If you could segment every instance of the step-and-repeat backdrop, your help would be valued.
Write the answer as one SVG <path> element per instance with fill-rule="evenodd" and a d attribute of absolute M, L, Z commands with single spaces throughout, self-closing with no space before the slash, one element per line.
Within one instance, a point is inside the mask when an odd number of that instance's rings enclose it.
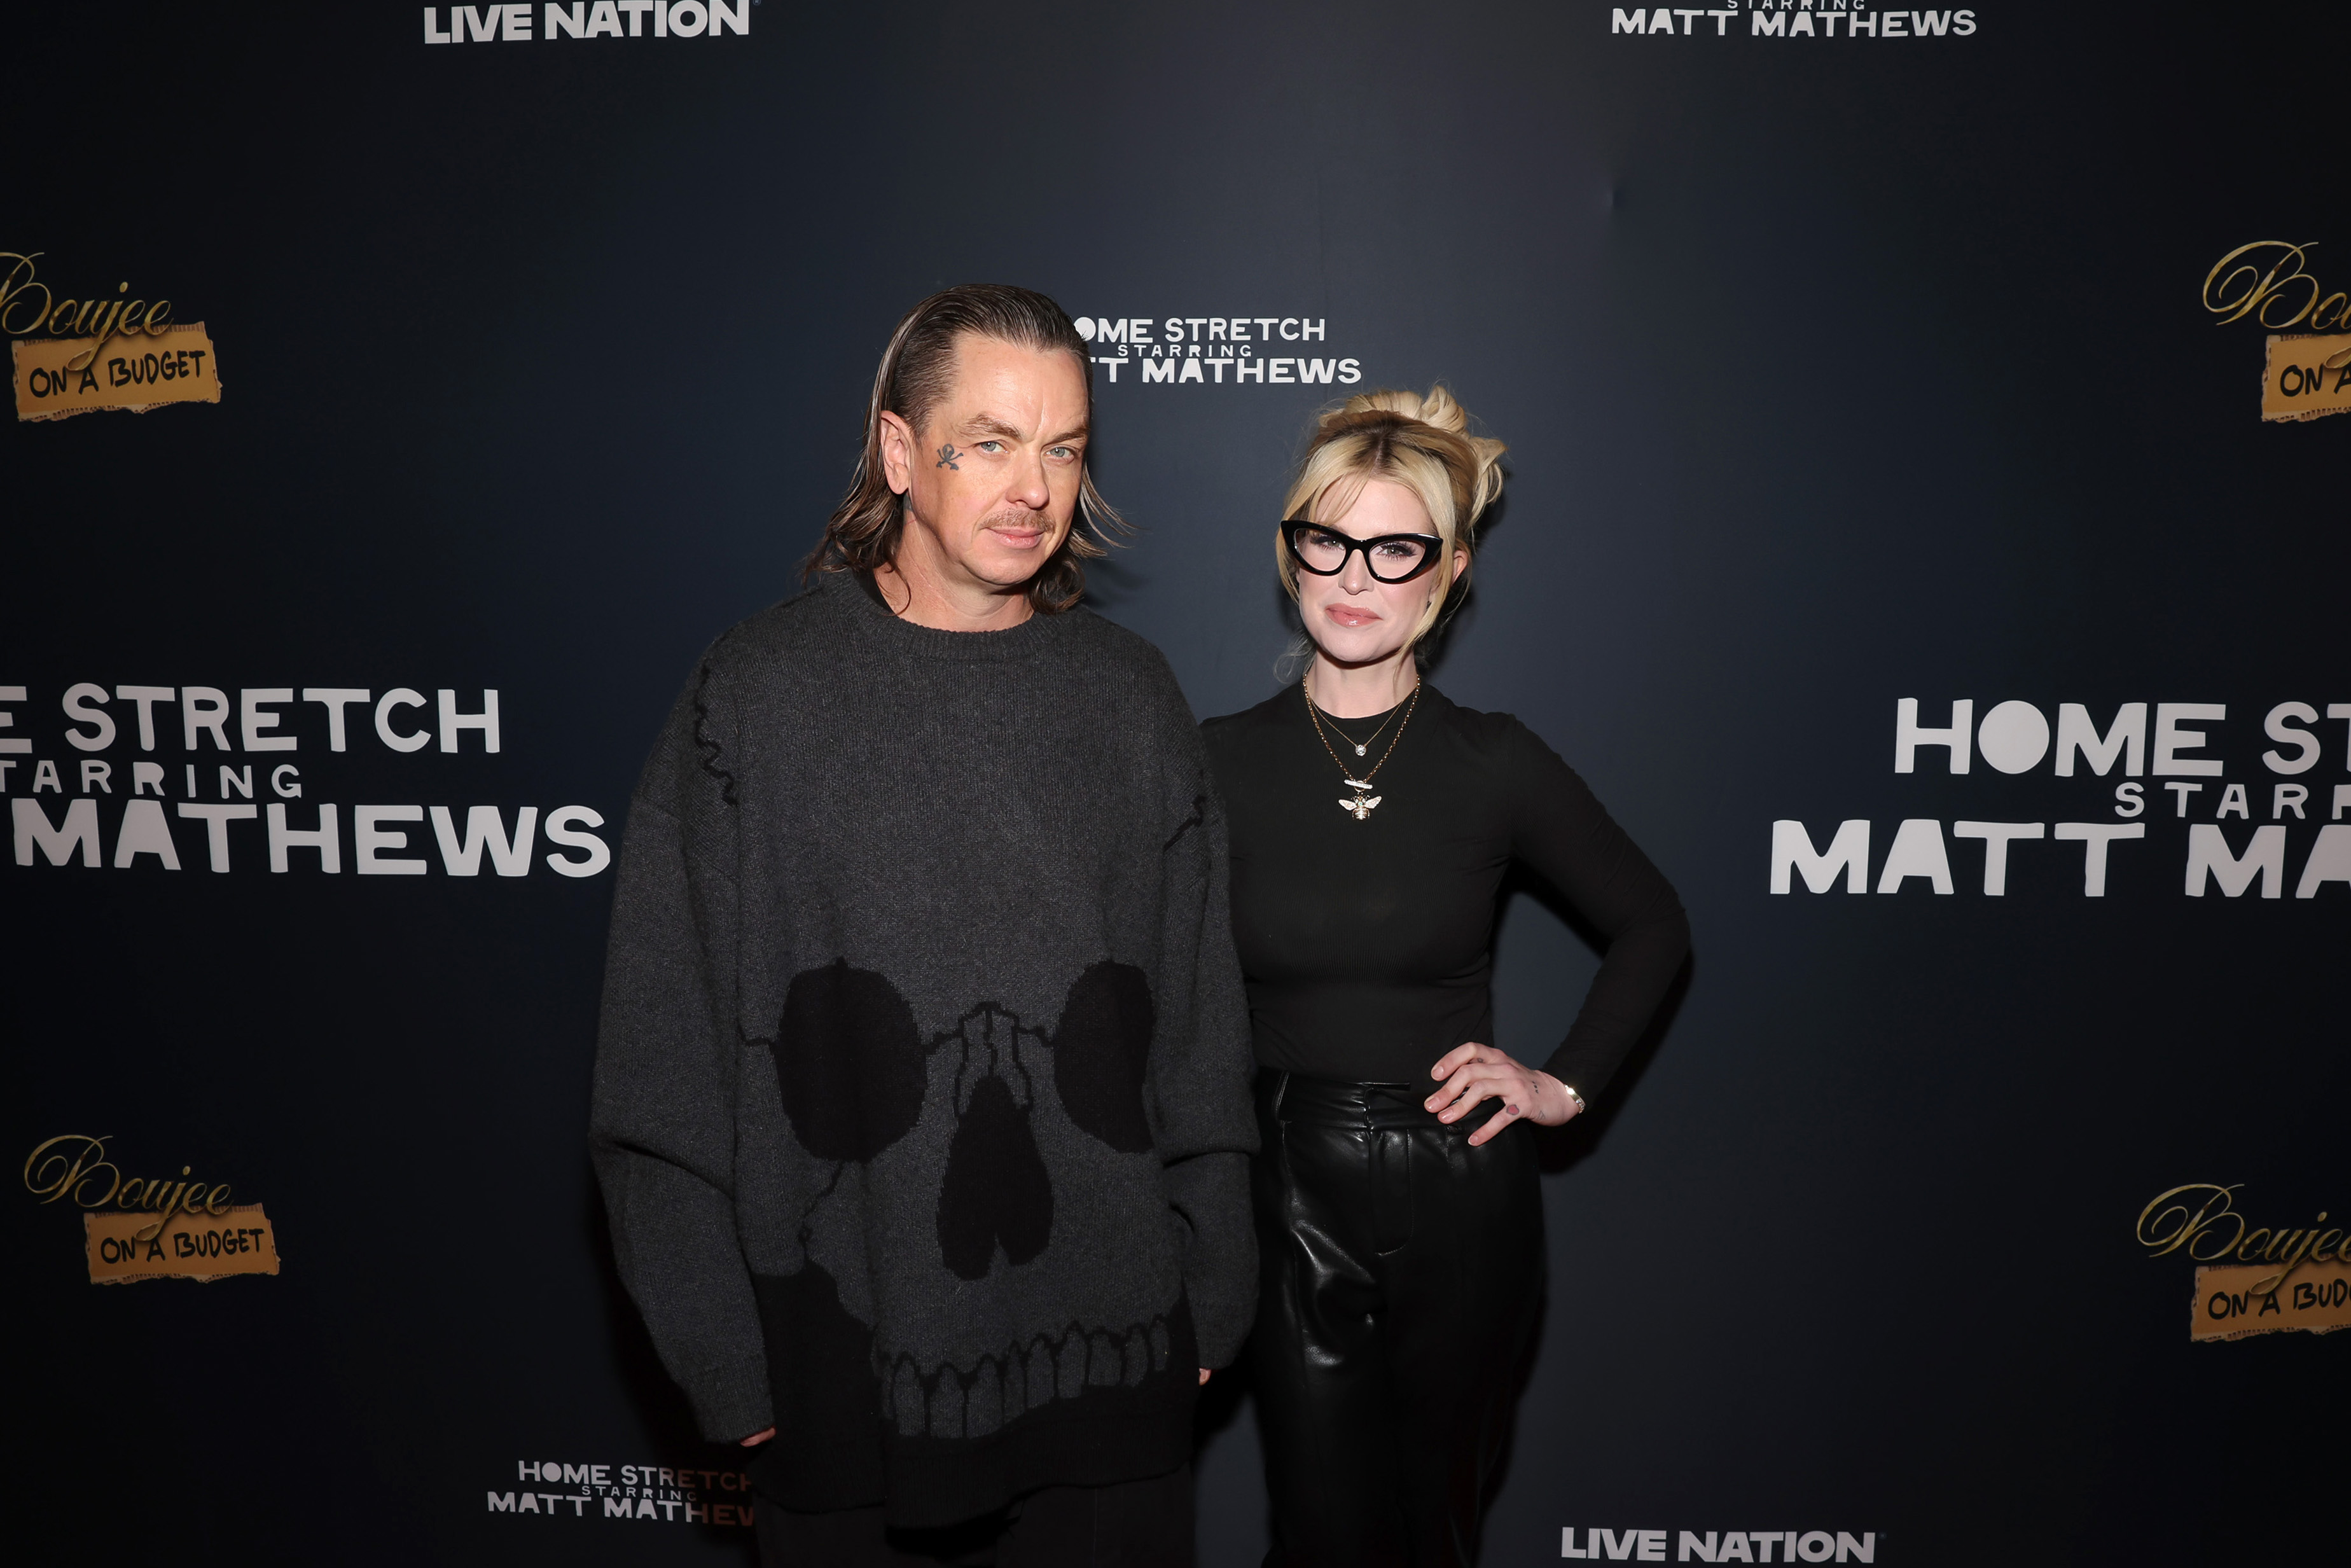
<path fill-rule="evenodd" d="M 2340 174 L 2346 24 L 2333 6 L 1737 0 L 1699 9 L 1593 4 L 814 6 L 780 0 L 595 0 L 473 6 L 40 5 L 6 23 L 0 317 L 12 357 L 0 619 L 5 1089 L 9 1537 L 47 1563 L 739 1564 L 758 1507 L 732 1452 L 699 1442 L 615 1281 L 583 1136 L 612 850 L 656 722 L 708 638 L 783 595 L 850 471 L 871 369 L 898 312 L 946 282 L 1017 280 L 1059 298 L 1092 345 L 1102 486 L 1141 531 L 1092 577 L 1094 607 L 1161 645 L 1204 716 L 1269 695 L 1291 632 L 1270 564 L 1274 508 L 1312 412 L 1354 389 L 1447 382 L 1510 452 L 1511 488 L 1433 678 L 1466 705 L 1517 712 L 1578 768 L 1681 888 L 1697 936 L 1687 980 L 1607 1104 L 1545 1145 L 1551 1294 L 1485 1560 L 1980 1564 L 2325 1561 L 2342 1551 L 2350 1280 L 2344 982 L 2350 925 L 2351 230 Z M 1499 1044 L 1540 1058 L 1597 963 L 1571 913 L 1519 889 L 1499 938 Z M 1204 1561 L 1253 1563 L 1266 1530 L 1251 1408 L 1242 1375 L 1216 1383 L 1199 1427 Z"/>

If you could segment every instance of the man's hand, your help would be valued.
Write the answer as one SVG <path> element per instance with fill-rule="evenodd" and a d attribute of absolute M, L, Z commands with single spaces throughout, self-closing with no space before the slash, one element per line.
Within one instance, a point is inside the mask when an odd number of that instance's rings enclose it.
<path fill-rule="evenodd" d="M 1200 1385 L 1205 1385 L 1209 1380 L 1211 1376 L 1211 1369 L 1200 1368 L 1198 1380 Z"/>

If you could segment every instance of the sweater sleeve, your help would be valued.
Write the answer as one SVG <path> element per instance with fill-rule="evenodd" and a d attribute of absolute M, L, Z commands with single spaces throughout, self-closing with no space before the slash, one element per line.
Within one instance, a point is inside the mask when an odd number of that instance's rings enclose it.
<path fill-rule="evenodd" d="M 1157 1150 L 1164 1164 L 1170 1206 L 1187 1230 L 1184 1281 L 1203 1367 L 1217 1368 L 1235 1361 L 1255 1319 L 1258 1258 L 1249 1200 L 1249 1157 L 1258 1144 L 1250 1085 L 1254 1062 L 1240 973 L 1231 937 L 1225 818 L 1197 733 L 1176 695 L 1178 716 L 1168 837 L 1162 850 L 1164 898 L 1156 1028 L 1148 1075 Z"/>
<path fill-rule="evenodd" d="M 735 882 L 736 789 L 724 765 L 732 753 L 731 709 L 707 663 L 675 707 L 632 801 L 618 868 L 592 1092 L 590 1148 L 611 1222 L 617 1267 L 667 1371 L 687 1395 L 705 1437 L 736 1440 L 772 1424 L 771 1398 L 751 1281 L 736 1230 L 733 1207 L 737 1038 L 733 997 L 738 908 Z"/>
<path fill-rule="evenodd" d="M 1582 779 L 1538 737 L 1514 722 L 1516 753 L 1510 762 L 1513 852 L 1593 925 L 1607 944 L 1604 960 L 1575 1020 L 1543 1068 L 1589 1101 L 1600 1095 L 1656 1011 L 1689 951 L 1689 929 L 1684 910 L 1671 884 L 1611 817 Z"/>

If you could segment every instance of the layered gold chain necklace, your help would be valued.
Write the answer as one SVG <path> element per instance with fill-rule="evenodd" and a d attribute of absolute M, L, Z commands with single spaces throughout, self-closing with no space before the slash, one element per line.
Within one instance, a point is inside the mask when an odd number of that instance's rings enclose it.
<path fill-rule="evenodd" d="M 1325 719 L 1313 697 L 1310 675 L 1301 682 L 1310 716 L 1318 737 L 1335 765 L 1341 768 L 1345 785 L 1356 792 L 1353 799 L 1337 801 L 1359 821 L 1365 821 L 1384 797 L 1371 794 L 1374 778 L 1395 750 L 1416 706 L 1421 687 L 1417 680 L 1395 731 L 1380 758 L 1359 779 L 1353 776 L 1325 733 Z M 1377 739 L 1378 729 L 1363 744 L 1346 740 L 1358 758 L 1366 755 L 1370 742 Z M 1330 721 L 1330 729 L 1346 738 L 1334 721 Z"/>

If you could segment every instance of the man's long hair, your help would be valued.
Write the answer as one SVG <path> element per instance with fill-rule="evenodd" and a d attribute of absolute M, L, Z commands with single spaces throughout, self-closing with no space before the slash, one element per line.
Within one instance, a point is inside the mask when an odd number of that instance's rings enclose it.
<path fill-rule="evenodd" d="M 883 412 L 894 413 L 920 435 L 954 381 L 958 338 L 969 334 L 1043 351 L 1066 351 L 1075 357 L 1087 383 L 1087 414 L 1091 425 L 1091 369 L 1088 348 L 1068 315 L 1051 298 L 1032 290 L 1004 285 L 963 285 L 933 295 L 914 306 L 897 324 L 876 371 L 867 413 L 862 451 L 845 497 L 831 517 L 822 539 L 802 566 L 803 580 L 816 571 L 870 571 L 894 562 L 903 533 L 905 502 L 887 483 L 883 458 Z M 1081 466 L 1079 510 L 1065 538 L 1026 586 L 1029 604 L 1038 612 L 1056 613 L 1076 605 L 1084 591 L 1082 560 L 1107 553 L 1096 536 L 1127 527 L 1094 487 L 1089 466 Z"/>

